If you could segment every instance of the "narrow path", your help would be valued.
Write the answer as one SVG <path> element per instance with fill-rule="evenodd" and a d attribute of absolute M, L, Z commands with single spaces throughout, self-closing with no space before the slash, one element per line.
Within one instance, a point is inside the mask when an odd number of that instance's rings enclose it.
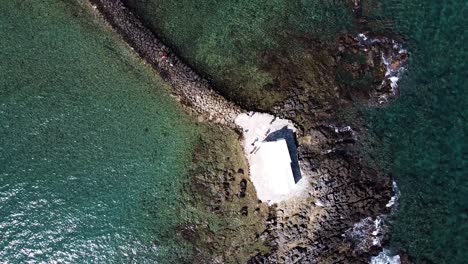
<path fill-rule="evenodd" d="M 244 111 L 233 103 L 228 101 L 214 91 L 208 81 L 200 76 L 192 69 L 182 61 L 149 30 L 145 27 L 133 13 L 123 4 L 121 0 L 89 0 L 100 12 L 110 24 L 138 54 L 156 69 L 165 80 L 171 84 L 176 94 L 180 96 L 184 103 L 189 105 L 199 114 L 211 121 L 222 124 L 226 124 L 234 127 L 234 120 L 238 114 Z"/>

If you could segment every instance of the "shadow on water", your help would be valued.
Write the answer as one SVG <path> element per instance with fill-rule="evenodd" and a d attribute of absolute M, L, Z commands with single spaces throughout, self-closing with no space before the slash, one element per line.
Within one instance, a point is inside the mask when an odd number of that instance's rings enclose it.
<path fill-rule="evenodd" d="M 297 183 L 302 177 L 299 165 L 297 149 L 298 145 L 296 134 L 293 130 L 289 129 L 286 125 L 281 129 L 273 132 L 268 135 L 265 139 L 266 142 L 271 142 L 283 139 L 286 141 L 291 160 L 291 167 L 295 183 Z"/>

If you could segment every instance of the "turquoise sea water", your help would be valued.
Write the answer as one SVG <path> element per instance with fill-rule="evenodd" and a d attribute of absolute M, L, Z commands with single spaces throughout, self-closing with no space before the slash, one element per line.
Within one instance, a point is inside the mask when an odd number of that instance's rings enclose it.
<path fill-rule="evenodd" d="M 191 159 L 191 150 L 196 131 L 178 106 L 168 95 L 167 87 L 145 66 L 113 35 L 103 30 L 80 5 L 51 0 L 47 1 L 3 1 L 0 10 L 0 262 L 16 263 L 35 262 L 113 263 L 142 263 L 173 259 L 175 255 L 181 255 L 175 241 L 175 228 L 179 220 L 178 210 L 181 186 Z"/>
<path fill-rule="evenodd" d="M 401 191 L 401 198 L 393 233 L 392 247 L 406 249 L 417 263 L 468 263 L 468 204 L 467 123 L 468 113 L 467 72 L 468 50 L 467 45 L 468 5 L 466 1 L 409 1 L 391 0 L 384 2 L 381 15 L 393 21 L 392 27 L 409 38 L 407 44 L 411 54 L 409 68 L 400 85 L 402 95 L 391 107 L 370 111 L 368 119 L 376 137 L 383 141 L 381 148 L 373 151 L 382 153 L 388 157 L 387 161 Z"/>

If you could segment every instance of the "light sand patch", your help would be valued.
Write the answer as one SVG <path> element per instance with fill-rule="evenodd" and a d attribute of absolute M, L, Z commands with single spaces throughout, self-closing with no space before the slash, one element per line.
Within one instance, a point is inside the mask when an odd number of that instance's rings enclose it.
<path fill-rule="evenodd" d="M 235 121 L 236 125 L 242 128 L 244 139 L 243 145 L 245 154 L 248 160 L 249 164 L 251 179 L 256 189 L 257 193 L 259 199 L 270 204 L 278 203 L 299 195 L 305 190 L 305 181 L 299 180 L 296 185 L 293 175 L 293 171 L 291 167 L 291 158 L 286 141 L 280 137 L 272 140 L 270 135 L 275 135 L 281 130 L 285 130 L 293 132 L 297 131 L 293 123 L 289 120 L 277 118 L 272 115 L 263 113 L 252 112 L 238 115 Z"/>

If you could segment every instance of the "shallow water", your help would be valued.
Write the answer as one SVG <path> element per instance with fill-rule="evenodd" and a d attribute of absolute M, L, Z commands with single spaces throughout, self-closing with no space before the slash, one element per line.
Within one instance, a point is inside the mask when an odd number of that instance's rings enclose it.
<path fill-rule="evenodd" d="M 286 0 L 197 0 L 150 0 L 146 1 L 130 0 L 123 0 L 164 42 L 173 48 L 178 54 L 198 71 L 213 80 L 220 92 L 229 99 L 245 105 L 248 109 L 268 109 L 274 103 L 282 100 L 281 95 L 268 87 L 273 86 L 275 77 L 266 69 L 270 63 L 266 61 L 265 55 L 276 52 L 285 57 L 301 57 L 304 47 L 297 38 L 306 34 L 312 39 L 333 40 L 338 32 L 353 30 L 352 15 L 345 1 L 323 0 L 292 1 Z"/>
<path fill-rule="evenodd" d="M 192 145 L 196 131 L 190 121 L 168 95 L 167 87 L 145 66 L 113 35 L 103 30 L 81 6 L 54 1 L 5 1 L 0 9 L 0 255 L 0 262 L 22 263 L 27 261 L 104 262 L 131 262 L 140 263 L 169 260 L 184 254 L 176 241 L 175 228 L 179 220 L 180 191 L 191 157 Z"/>

